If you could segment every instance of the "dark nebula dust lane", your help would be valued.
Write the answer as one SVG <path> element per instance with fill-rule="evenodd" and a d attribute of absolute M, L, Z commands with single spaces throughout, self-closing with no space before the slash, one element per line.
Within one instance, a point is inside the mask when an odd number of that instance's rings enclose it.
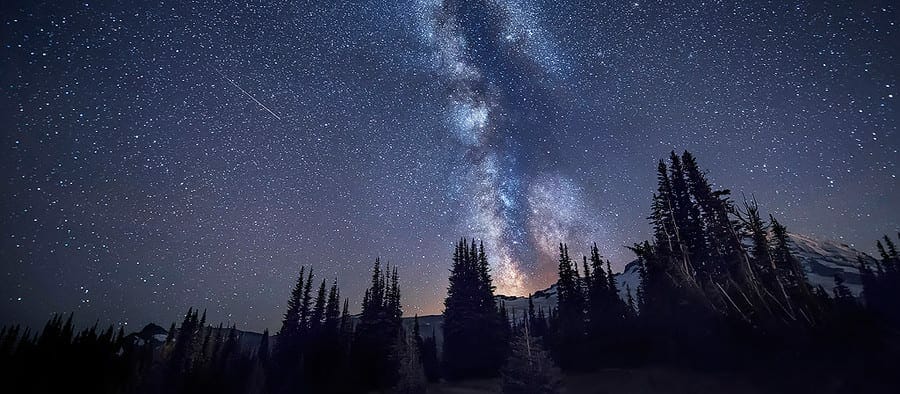
<path fill-rule="evenodd" d="M 900 227 L 897 209 L 897 5 L 890 1 L 844 3 L 739 1 L 550 1 L 524 0 L 359 2 L 258 0 L 241 4 L 226 1 L 136 3 L 123 1 L 64 3 L 4 2 L 0 7 L 0 101 L 3 192 L 0 196 L 0 318 L 39 325 L 52 313 L 73 311 L 87 323 L 99 318 L 139 325 L 149 321 L 167 323 L 190 306 L 208 307 L 211 321 L 231 321 L 249 329 L 276 328 L 299 265 L 312 265 L 319 279 L 337 278 L 353 306 L 359 304 L 370 264 L 378 256 L 400 268 L 406 313 L 440 313 L 453 242 L 464 236 L 485 241 L 499 293 L 522 294 L 547 287 L 555 278 L 557 245 L 564 240 L 577 257 L 594 241 L 619 270 L 634 257 L 624 246 L 650 237 L 647 219 L 657 160 L 673 151 L 692 150 L 717 185 L 753 196 L 793 232 L 868 248 L 872 240 Z"/>

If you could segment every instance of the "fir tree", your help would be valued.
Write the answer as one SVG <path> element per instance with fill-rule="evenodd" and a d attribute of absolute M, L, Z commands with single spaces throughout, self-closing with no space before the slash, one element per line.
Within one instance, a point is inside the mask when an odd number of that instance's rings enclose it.
<path fill-rule="evenodd" d="M 615 277 L 613 273 L 611 268 L 611 264 L 608 259 L 606 262 L 606 277 L 608 282 L 607 285 L 608 290 L 612 295 L 613 300 L 621 300 L 618 294 L 618 288 L 616 284 Z"/>
<path fill-rule="evenodd" d="M 714 190 L 704 174 L 699 168 L 695 159 L 690 152 L 685 151 L 682 156 L 682 163 L 690 192 L 699 209 L 707 242 L 706 251 L 707 260 L 698 262 L 695 267 L 699 272 L 702 281 L 708 281 L 718 285 L 726 281 L 725 275 L 735 271 L 736 258 L 740 245 L 734 234 L 728 214 L 732 211 L 731 204 L 727 197 L 731 192 L 727 190 Z"/>
<path fill-rule="evenodd" d="M 535 307 L 533 301 L 532 294 L 528 294 L 528 308 L 526 316 L 526 324 L 533 333 L 535 330 L 535 326 L 536 320 Z"/>
<path fill-rule="evenodd" d="M 900 308 L 896 307 L 897 300 L 900 300 L 900 261 L 897 257 L 896 247 L 891 239 L 886 236 L 881 240 L 876 241 L 876 246 L 882 260 L 858 257 L 859 268 L 863 286 L 863 293 L 867 308 L 878 318 L 889 326 L 900 327 Z M 875 268 L 873 269 L 868 266 L 867 260 L 874 260 Z"/>
<path fill-rule="evenodd" d="M 326 287 L 325 280 L 323 279 L 318 289 L 315 302 L 311 314 L 309 322 L 310 327 L 310 331 L 316 334 L 320 331 L 324 318 L 326 301 Z"/>
<path fill-rule="evenodd" d="M 847 305 L 847 306 L 855 304 L 855 299 L 851 291 L 846 285 L 842 275 L 838 274 L 834 274 L 833 278 L 834 280 L 834 287 L 833 291 L 835 299 L 839 304 Z"/>
<path fill-rule="evenodd" d="M 583 256 L 582 266 L 583 274 L 583 284 L 582 282 L 583 289 L 583 293 L 587 303 L 591 298 L 591 287 L 593 279 L 592 278 L 592 271 L 588 264 L 587 257 Z"/>
<path fill-rule="evenodd" d="M 429 382 L 435 382 L 439 380 L 440 376 L 440 362 L 438 358 L 436 335 L 434 327 L 432 327 L 432 331 L 430 336 L 423 339 L 422 352 L 422 361 L 424 370 L 426 377 Z"/>
<path fill-rule="evenodd" d="M 445 301 L 444 322 L 444 364 L 446 376 L 451 379 L 458 379 L 472 377 L 489 377 L 497 375 L 504 356 L 504 331 L 493 295 L 493 291 L 487 258 L 483 246 L 477 246 L 474 241 L 470 244 L 465 240 L 461 240 L 455 247 L 447 297 Z M 480 354 L 473 359 L 470 354 Z"/>
<path fill-rule="evenodd" d="M 324 314 L 324 330 L 331 335 L 337 335 L 339 332 L 339 327 L 341 315 L 340 294 L 337 283 L 335 279 L 328 293 L 328 296 Z"/>
<path fill-rule="evenodd" d="M 299 313 L 300 323 L 299 323 L 301 335 L 306 331 L 309 326 L 310 312 L 312 297 L 311 291 L 312 290 L 313 271 L 311 267 L 308 272 L 304 287 L 302 299 L 300 303 Z"/>
<path fill-rule="evenodd" d="M 176 323 L 172 322 L 168 331 L 167 330 L 167 335 L 165 341 L 166 344 L 170 344 L 174 343 L 175 334 L 176 330 Z"/>
<path fill-rule="evenodd" d="M 423 339 L 421 335 L 418 314 L 414 315 L 413 334 L 413 342 L 419 350 L 421 356 L 421 351 L 423 344 Z"/>
<path fill-rule="evenodd" d="M 657 167 L 657 176 L 658 186 L 657 193 L 653 195 L 651 215 L 650 219 L 654 229 L 655 239 L 655 244 L 659 246 L 667 254 L 671 254 L 681 249 L 674 237 L 674 225 L 673 221 L 674 215 L 673 209 L 674 199 L 671 182 L 669 178 L 667 167 L 664 161 L 660 160 Z"/>
<path fill-rule="evenodd" d="M 774 216 L 770 215 L 770 219 L 772 234 L 770 249 L 777 274 L 784 286 L 789 297 L 795 306 L 800 317 L 809 324 L 813 323 L 816 318 L 815 313 L 817 309 L 805 272 L 799 261 L 792 253 L 789 244 L 790 242 L 786 227 L 779 222 Z"/>
<path fill-rule="evenodd" d="M 278 339 L 274 351 L 275 356 L 279 363 L 286 365 L 291 363 L 290 359 L 294 359 L 299 360 L 299 351 L 301 331 L 300 325 L 301 321 L 301 310 L 303 302 L 304 281 L 305 267 L 301 267 L 300 272 L 287 304 L 287 308 L 282 321 L 282 325 L 278 333 Z"/>
<path fill-rule="evenodd" d="M 706 248 L 699 208 L 691 198 L 689 183 L 680 157 L 673 150 L 670 154 L 670 176 L 672 192 L 674 236 L 682 246 L 681 252 L 692 274 L 697 262 L 704 261 L 706 256 Z"/>
<path fill-rule="evenodd" d="M 564 244 L 559 245 L 559 279 L 557 283 L 558 308 L 559 313 L 557 338 L 554 342 L 554 349 L 556 358 L 561 366 L 565 369 L 579 366 L 584 348 L 577 345 L 584 342 L 585 336 L 585 302 L 580 279 L 577 270 L 568 255 L 568 247 Z"/>
<path fill-rule="evenodd" d="M 546 352 L 534 338 L 526 333 L 516 338 L 512 345 L 511 353 L 502 372 L 502 392 L 506 394 L 549 394 L 562 392 L 561 375 Z"/>
<path fill-rule="evenodd" d="M 898 256 L 898 252 L 894 243 L 886 234 L 883 237 L 887 251 L 887 257 L 891 259 L 896 261 L 900 256 Z"/>
<path fill-rule="evenodd" d="M 257 358 L 261 363 L 265 364 L 268 362 L 269 356 L 270 347 L 269 342 L 269 333 L 268 329 L 265 329 L 262 336 L 257 352 Z"/>
<path fill-rule="evenodd" d="M 342 310 L 340 320 L 340 332 L 342 340 L 347 340 L 352 336 L 353 332 L 353 323 L 349 311 L 349 299 L 345 299 Z"/>
<path fill-rule="evenodd" d="M 398 340 L 394 348 L 399 349 L 399 366 L 397 382 L 389 392 L 399 394 L 422 394 L 427 392 L 427 380 L 421 359 L 419 347 L 415 343 L 411 343 L 405 340 L 401 336 Z"/>
<path fill-rule="evenodd" d="M 301 267 L 300 273 L 287 303 L 287 310 L 284 315 L 282 322 L 282 326 L 278 334 L 283 335 L 292 331 L 299 325 L 300 315 L 300 311 L 302 300 L 303 286 L 305 267 Z"/>
<path fill-rule="evenodd" d="M 631 289 L 629 285 L 626 285 L 627 302 L 626 300 L 628 316 L 630 318 L 636 317 L 637 313 L 637 309 L 635 301 L 633 297 Z"/>
<path fill-rule="evenodd" d="M 758 204 L 754 198 L 751 202 L 744 201 L 744 211 L 737 213 L 738 218 L 743 221 L 743 225 L 750 235 L 752 246 L 751 260 L 754 264 L 753 269 L 759 282 L 759 287 L 764 293 L 764 299 L 759 301 L 766 305 L 774 303 L 788 320 L 796 320 L 792 299 L 789 295 L 783 280 L 784 273 L 779 271 L 770 250 L 769 231 L 769 226 L 761 217 Z M 775 313 L 774 309 L 766 309 L 767 312 Z M 760 307 L 757 312 L 764 311 Z"/>
<path fill-rule="evenodd" d="M 185 372 L 190 368 L 192 353 L 198 322 L 197 312 L 190 307 L 178 330 L 176 335 L 173 349 L 169 361 L 171 370 L 172 368 L 173 377 Z"/>
<path fill-rule="evenodd" d="M 382 272 L 380 260 L 376 259 L 370 286 L 365 293 L 360 320 L 355 333 L 354 344 L 352 348 L 355 367 L 358 376 L 360 388 L 367 389 L 382 389 L 393 386 L 397 379 L 398 363 L 398 354 L 394 348 L 395 340 L 402 330 L 400 323 L 400 292 L 396 268 L 392 271 L 389 266 Z"/>

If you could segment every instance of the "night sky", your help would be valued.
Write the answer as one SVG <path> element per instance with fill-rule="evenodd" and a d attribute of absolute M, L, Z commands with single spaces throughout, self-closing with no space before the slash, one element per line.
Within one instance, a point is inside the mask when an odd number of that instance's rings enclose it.
<path fill-rule="evenodd" d="M 485 240 L 499 292 L 516 295 L 547 287 L 555 278 L 555 244 L 566 240 L 577 255 L 594 240 L 618 270 L 633 257 L 624 246 L 649 238 L 648 214 L 657 161 L 673 150 L 692 150 L 717 185 L 751 196 L 795 232 L 838 240 L 869 251 L 875 238 L 900 228 L 898 205 L 898 13 L 895 1 L 812 2 L 696 1 L 536 1 L 532 0 L 258 1 L 208 1 L 4 2 L 0 8 L 0 95 L 2 195 L 0 205 L 0 323 L 21 322 L 37 327 L 54 312 L 75 311 L 79 322 L 127 322 L 131 330 L 151 321 L 167 326 L 190 306 L 207 307 L 212 321 L 234 322 L 243 329 L 277 328 L 299 265 L 312 265 L 318 278 L 336 279 L 357 309 L 375 257 L 399 266 L 406 314 L 441 312 L 453 242 L 465 235 Z"/>

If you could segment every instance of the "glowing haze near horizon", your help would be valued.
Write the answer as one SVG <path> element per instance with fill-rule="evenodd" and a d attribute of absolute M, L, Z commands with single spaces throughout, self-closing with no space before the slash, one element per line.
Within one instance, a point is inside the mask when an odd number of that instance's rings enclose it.
<path fill-rule="evenodd" d="M 2 8 L 2 153 L 0 159 L 4 182 L 0 221 L 0 324 L 16 321 L 38 326 L 54 312 L 74 311 L 81 322 L 169 323 L 190 306 L 208 308 L 212 321 L 234 322 L 246 329 L 277 328 L 299 265 L 312 265 L 319 279 L 339 279 L 344 296 L 357 306 L 376 256 L 400 268 L 406 314 L 441 312 L 453 241 L 466 236 L 485 242 L 499 293 L 523 294 L 546 287 L 555 280 L 557 244 L 566 241 L 577 256 L 595 241 L 617 270 L 633 258 L 624 246 L 648 238 L 647 213 L 655 182 L 655 163 L 673 150 L 692 150 L 717 184 L 754 197 L 795 232 L 840 240 L 866 251 L 877 236 L 897 231 L 897 10 L 892 1 L 869 1 L 853 5 L 813 2 L 587 2 L 522 0 L 357 2 L 260 0 L 237 4 L 222 1 L 178 2 L 3 3 Z"/>

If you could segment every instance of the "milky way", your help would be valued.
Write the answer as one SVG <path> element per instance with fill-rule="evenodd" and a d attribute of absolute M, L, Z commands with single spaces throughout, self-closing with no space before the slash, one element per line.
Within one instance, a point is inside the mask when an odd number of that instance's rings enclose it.
<path fill-rule="evenodd" d="M 700 1 L 439 0 L 361 1 L 166 1 L 0 2 L 0 175 L 0 324 L 18 320 L 37 328 L 53 313 L 74 311 L 80 323 L 121 322 L 133 327 L 153 321 L 165 326 L 192 306 L 208 309 L 209 319 L 257 330 L 277 328 L 299 265 L 311 265 L 319 279 L 336 280 L 356 311 L 376 257 L 399 267 L 406 314 L 441 312 L 453 243 L 462 237 L 485 240 L 499 292 L 521 294 L 548 287 L 555 279 L 557 244 L 566 241 L 576 257 L 595 242 L 617 271 L 634 258 L 625 246 L 651 237 L 646 218 L 654 189 L 656 161 L 673 151 L 691 150 L 716 185 L 755 198 L 792 231 L 870 250 L 873 240 L 900 227 L 897 205 L 898 112 L 898 16 L 895 1 L 840 2 Z"/>
<path fill-rule="evenodd" d="M 535 261 L 551 261 L 559 242 L 577 234 L 590 238 L 593 234 L 578 222 L 593 215 L 584 209 L 580 194 L 571 190 L 570 180 L 547 179 L 545 174 L 524 174 L 517 164 L 519 157 L 513 147 L 524 126 L 510 119 L 521 115 L 522 109 L 506 104 L 515 98 L 515 91 L 504 84 L 502 70 L 520 74 L 517 79 L 524 84 L 537 84 L 544 79 L 557 80 L 561 59 L 552 42 L 534 16 L 541 11 L 523 2 L 509 1 L 476 2 L 423 0 L 417 6 L 421 39 L 433 50 L 430 65 L 445 83 L 448 98 L 444 112 L 449 126 L 462 148 L 463 164 L 453 177 L 458 186 L 457 196 L 468 210 L 462 223 L 464 232 L 481 238 L 493 253 L 493 269 L 498 291 L 508 294 L 525 294 L 530 273 L 536 273 Z M 546 94 L 538 94 L 530 99 L 546 100 Z"/>

